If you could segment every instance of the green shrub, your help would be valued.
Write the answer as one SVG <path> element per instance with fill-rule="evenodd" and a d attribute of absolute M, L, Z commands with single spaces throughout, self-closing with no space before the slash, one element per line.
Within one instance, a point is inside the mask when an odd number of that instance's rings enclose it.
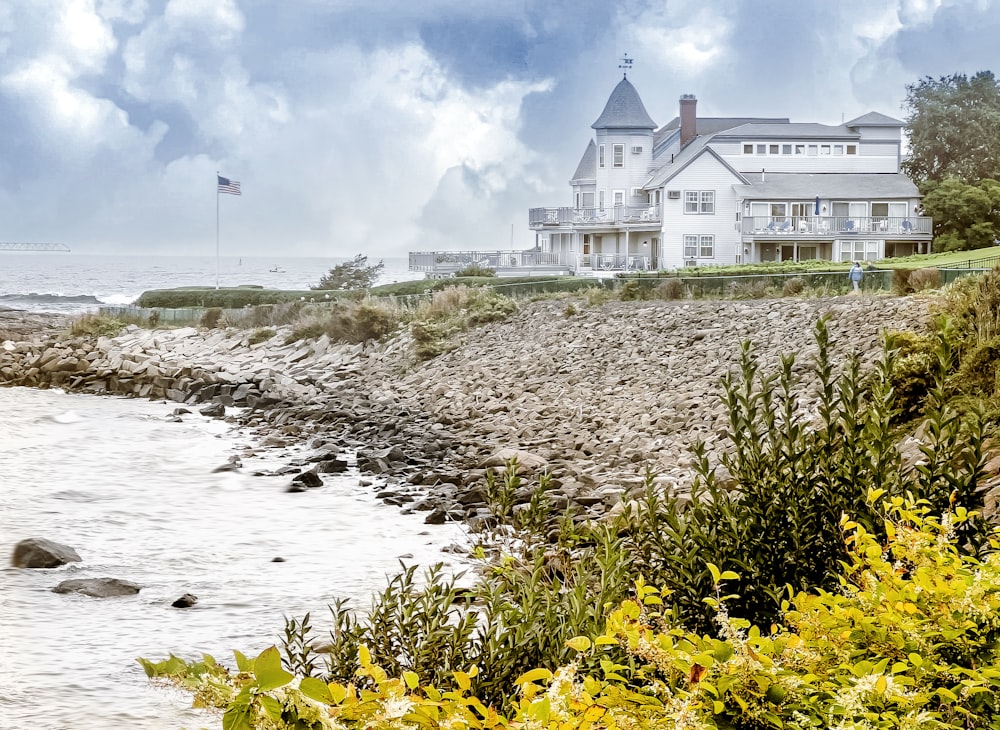
<path fill-rule="evenodd" d="M 593 285 L 582 290 L 589 306 L 599 306 L 604 304 L 614 298 L 614 294 L 611 290 L 601 287 Z"/>
<path fill-rule="evenodd" d="M 234 672 L 207 656 L 189 663 L 173 656 L 161 662 L 139 660 L 148 676 L 166 678 L 195 694 L 195 705 L 224 709 L 223 725 L 230 730 L 313 728 L 410 728 L 426 730 L 445 728 L 604 728 L 717 730 L 721 728 L 937 728 L 948 730 L 995 727 L 1000 716 L 995 691 L 1000 654 L 996 616 L 1000 611 L 1000 561 L 963 558 L 955 531 L 969 516 L 958 509 L 936 521 L 923 506 L 896 497 L 879 506 L 880 491 L 868 492 L 864 509 L 879 516 L 887 537 L 882 539 L 845 515 L 838 524 L 844 532 L 845 556 L 834 592 L 793 591 L 776 626 L 760 629 L 730 615 L 729 607 L 738 596 L 722 597 L 741 576 L 706 562 L 713 589 L 707 597 L 721 632 L 717 639 L 678 626 L 669 620 L 671 593 L 636 580 L 632 597 L 612 605 L 601 630 L 563 639 L 562 648 L 573 662 L 537 667 L 515 677 L 504 687 L 502 704 L 477 693 L 484 671 L 472 658 L 458 655 L 449 639 L 468 627 L 432 625 L 443 644 L 441 665 L 432 663 L 427 675 L 399 668 L 397 657 L 407 653 L 402 641 L 384 668 L 358 635 L 347 681 L 328 682 L 282 669 L 279 651 L 272 646 L 252 660 L 237 652 Z M 349 622 L 342 635 L 356 635 L 360 626 Z M 412 613 L 431 615 L 420 605 Z M 448 598 L 447 585 L 436 595 Z"/>
<path fill-rule="evenodd" d="M 969 510 L 981 508 L 983 427 L 980 418 L 963 419 L 946 405 L 944 380 L 950 369 L 951 353 L 943 332 L 938 335 L 933 383 L 925 399 L 925 411 L 934 442 L 921 447 L 925 468 L 904 474 L 892 424 L 896 412 L 895 395 L 891 386 L 896 357 L 888 348 L 875 373 L 863 379 L 857 357 L 837 376 L 830 361 L 827 328 L 821 319 L 816 330 L 818 354 L 810 374 L 819 396 L 817 424 L 800 410 L 794 357 L 786 356 L 778 373 L 766 376 L 759 371 L 752 348 L 745 343 L 737 372 L 723 378 L 723 399 L 730 418 L 720 470 L 709 466 L 704 445 L 695 444 L 697 478 L 688 503 L 649 490 L 635 513 L 624 518 L 621 528 L 628 531 L 627 547 L 636 561 L 635 570 L 651 582 L 672 590 L 673 619 L 696 631 L 712 631 L 715 619 L 701 599 L 711 591 L 712 577 L 699 566 L 703 560 L 741 573 L 732 588 L 742 598 L 732 611 L 757 626 L 765 627 L 777 620 L 787 585 L 799 590 L 834 587 L 839 563 L 846 558 L 838 527 L 841 514 L 854 513 L 857 521 L 878 534 L 878 516 L 857 508 L 869 486 L 897 496 L 909 493 L 928 500 L 938 515 L 949 508 L 950 501 Z M 973 520 L 963 541 L 977 549 L 982 546 L 983 521 Z"/>
<path fill-rule="evenodd" d="M 312 321 L 294 328 L 285 338 L 284 344 L 289 345 L 299 341 L 306 340 L 317 339 L 325 334 L 326 328 L 322 322 L 318 321 Z"/>
<path fill-rule="evenodd" d="M 458 344 L 449 340 L 450 336 L 455 333 L 453 329 L 442 325 L 424 321 L 413 321 L 410 327 L 414 343 L 414 353 L 417 359 L 421 361 L 428 360 L 455 349 Z"/>
<path fill-rule="evenodd" d="M 799 295 L 805 290 L 805 280 L 800 277 L 791 277 L 793 278 L 786 279 L 782 288 L 782 296 L 786 297 Z"/>
<path fill-rule="evenodd" d="M 271 339 L 276 336 L 276 331 L 271 328 L 262 328 L 253 332 L 248 339 L 249 345 L 254 345 Z"/>
<path fill-rule="evenodd" d="M 998 391 L 998 375 L 1000 375 L 1000 337 L 976 343 L 963 357 L 960 366 L 951 381 L 958 390 L 967 394 L 988 397 L 996 395 Z"/>
<path fill-rule="evenodd" d="M 896 295 L 901 296 L 913 293 L 913 288 L 910 282 L 910 278 L 914 271 L 911 269 L 898 268 L 893 270 L 891 289 L 892 293 Z"/>
<path fill-rule="evenodd" d="M 496 277 L 496 271 L 494 269 L 474 263 L 472 263 L 455 272 L 454 277 Z"/>
<path fill-rule="evenodd" d="M 641 301 L 650 299 L 650 289 L 642 284 L 638 279 L 629 279 L 622 284 L 619 290 L 619 298 L 623 301 Z"/>
<path fill-rule="evenodd" d="M 221 308 L 217 307 L 212 307 L 205 310 L 200 320 L 200 326 L 210 329 L 218 327 L 223 318 L 223 312 Z"/>
<path fill-rule="evenodd" d="M 569 318 L 575 316 L 578 312 L 577 307 L 571 302 L 564 307 L 563 313 L 564 317 Z"/>
<path fill-rule="evenodd" d="M 657 298 L 663 300 L 675 300 L 685 298 L 687 294 L 683 281 L 677 278 L 667 278 L 660 282 L 655 289 L 654 293 Z"/>
<path fill-rule="evenodd" d="M 893 418 L 893 422 L 908 422 L 922 416 L 924 404 L 934 384 L 937 360 L 935 352 L 937 344 L 934 337 L 906 331 L 888 333 L 887 345 L 896 351 L 893 368 L 890 374 L 890 384 L 893 390 L 897 412 Z"/>
<path fill-rule="evenodd" d="M 325 331 L 331 340 L 338 342 L 359 343 L 383 339 L 397 327 L 397 316 L 390 310 L 369 300 L 358 303 L 347 303 L 334 307 L 325 324 Z"/>
<path fill-rule="evenodd" d="M 752 279 L 748 280 L 734 281 L 728 284 L 728 294 L 730 298 L 738 300 L 745 300 L 765 298 L 768 294 L 769 285 L 767 281 L 762 279 Z"/>
<path fill-rule="evenodd" d="M 115 337 L 129 324 L 121 318 L 99 315 L 87 314 L 77 318 L 70 324 L 70 334 L 74 336 L 89 336 L 98 337 L 102 336 Z"/>
<path fill-rule="evenodd" d="M 910 275 L 907 284 L 912 291 L 917 292 L 923 291 L 929 289 L 936 289 L 941 287 L 941 278 L 940 271 L 935 268 L 923 268 L 913 271 Z"/>

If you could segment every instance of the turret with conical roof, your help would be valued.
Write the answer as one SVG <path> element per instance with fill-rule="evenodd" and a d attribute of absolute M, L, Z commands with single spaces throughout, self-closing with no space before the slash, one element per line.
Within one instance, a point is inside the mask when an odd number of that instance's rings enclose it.
<path fill-rule="evenodd" d="M 627 77 L 623 77 L 611 94 L 601 115 L 591 126 L 594 130 L 611 129 L 652 130 L 657 127 L 647 112 L 634 86 L 628 81 Z"/>
<path fill-rule="evenodd" d="M 602 113 L 592 126 L 595 131 L 597 151 L 595 189 L 598 207 L 631 206 L 641 206 L 647 204 L 647 194 L 641 189 L 648 174 L 652 160 L 653 136 L 656 125 L 647 112 L 637 90 L 624 76 L 611 93 Z"/>

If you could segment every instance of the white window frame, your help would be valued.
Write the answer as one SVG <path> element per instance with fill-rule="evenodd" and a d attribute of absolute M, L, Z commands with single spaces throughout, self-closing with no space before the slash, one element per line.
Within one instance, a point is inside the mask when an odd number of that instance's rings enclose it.
<path fill-rule="evenodd" d="M 715 190 L 684 190 L 684 214 L 711 215 L 715 214 Z"/>
<path fill-rule="evenodd" d="M 613 190 L 613 195 L 612 199 L 613 201 L 614 207 L 621 207 L 625 205 L 625 197 L 626 191 L 623 189 L 617 190 Z"/>
<path fill-rule="evenodd" d="M 858 145 L 854 144 L 847 144 L 846 147 L 846 155 L 857 155 L 858 151 Z"/>
<path fill-rule="evenodd" d="M 640 197 L 643 195 L 643 191 L 641 187 L 632 187 L 631 190 L 631 197 Z"/>
<path fill-rule="evenodd" d="M 598 208 L 602 210 L 605 208 L 606 196 L 606 189 L 600 189 L 598 196 Z"/>
<path fill-rule="evenodd" d="M 605 144 L 601 144 L 599 147 L 599 155 L 598 168 L 605 168 L 606 164 L 605 165 L 606 160 L 605 155 Z"/>
<path fill-rule="evenodd" d="M 743 143 L 742 148 L 744 155 L 754 155 L 754 143 Z"/>
<path fill-rule="evenodd" d="M 705 234 L 699 236 L 698 258 L 705 259 L 710 259 L 714 258 L 714 235 Z"/>
<path fill-rule="evenodd" d="M 642 146 L 632 146 L 631 149 L 631 153 L 634 154 L 640 154 L 644 151 Z"/>
<path fill-rule="evenodd" d="M 855 239 L 838 239 L 836 244 L 838 260 L 842 262 L 861 261 L 874 261 L 882 258 L 884 249 L 884 240 L 859 238 Z"/>
<path fill-rule="evenodd" d="M 613 148 L 613 168 L 623 168 L 625 165 L 624 161 L 625 159 L 625 144 L 612 144 Z"/>
<path fill-rule="evenodd" d="M 698 235 L 685 234 L 682 238 L 683 244 L 683 258 L 686 260 L 697 258 L 699 239 Z"/>

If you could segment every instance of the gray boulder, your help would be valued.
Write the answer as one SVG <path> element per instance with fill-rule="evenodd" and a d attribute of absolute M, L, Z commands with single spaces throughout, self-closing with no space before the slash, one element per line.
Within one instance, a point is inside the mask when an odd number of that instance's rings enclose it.
<path fill-rule="evenodd" d="M 42 538 L 30 538 L 21 541 L 15 546 L 11 560 L 13 567 L 24 568 L 55 568 L 70 562 L 80 562 L 81 558 L 75 550 L 71 547 Z"/>
<path fill-rule="evenodd" d="M 65 580 L 52 589 L 55 593 L 65 594 L 70 593 L 77 593 L 91 597 L 98 598 L 116 597 L 137 594 L 141 589 L 140 585 L 126 580 L 104 577 L 106 578 L 77 579 Z"/>
<path fill-rule="evenodd" d="M 225 406 L 221 403 L 213 403 L 199 410 L 200 414 L 207 417 L 211 417 L 220 418 L 224 416 L 226 411 Z"/>
<path fill-rule="evenodd" d="M 197 597 L 190 593 L 186 593 L 171 603 L 171 606 L 177 608 L 188 608 L 196 604 L 198 600 Z"/>

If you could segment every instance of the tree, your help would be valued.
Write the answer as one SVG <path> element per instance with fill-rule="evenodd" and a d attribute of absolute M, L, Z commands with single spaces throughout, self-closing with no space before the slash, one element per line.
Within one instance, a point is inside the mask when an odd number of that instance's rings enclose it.
<path fill-rule="evenodd" d="M 984 179 L 975 184 L 967 184 L 955 178 L 949 177 L 940 182 L 931 180 L 923 184 L 924 197 L 922 203 L 926 215 L 933 216 L 935 237 L 934 247 L 936 251 L 969 250 L 992 246 L 1000 234 L 1000 183 L 992 179 Z"/>
<path fill-rule="evenodd" d="M 935 79 L 928 77 L 908 86 L 905 106 L 908 111 L 906 118 L 910 155 L 902 164 L 903 170 L 921 187 L 928 181 L 941 181 L 950 176 L 968 184 L 976 184 L 985 178 L 1000 179 L 1000 86 L 991 71 L 981 71 L 968 78 L 962 73 Z"/>
<path fill-rule="evenodd" d="M 366 256 L 358 254 L 351 260 L 334 266 L 329 271 L 312 290 L 349 290 L 369 288 L 375 284 L 384 269 L 384 262 L 380 260 L 376 265 L 368 265 Z"/>

